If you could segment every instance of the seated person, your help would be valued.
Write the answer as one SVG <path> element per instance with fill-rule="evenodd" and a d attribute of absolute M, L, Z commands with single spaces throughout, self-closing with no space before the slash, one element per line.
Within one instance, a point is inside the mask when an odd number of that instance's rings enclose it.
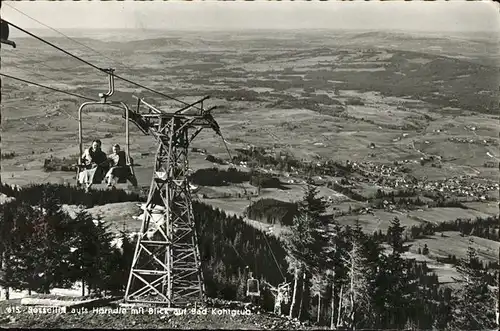
<path fill-rule="evenodd" d="M 86 149 L 82 157 L 81 164 L 85 167 L 80 171 L 78 180 L 79 184 L 85 184 L 87 191 L 93 183 L 100 183 L 103 179 L 108 167 L 106 154 L 101 150 L 101 140 L 94 140 L 90 148 Z"/>
<path fill-rule="evenodd" d="M 129 180 L 135 188 L 137 185 L 137 181 L 130 168 L 126 161 L 126 156 L 125 152 L 120 150 L 120 146 L 116 143 L 113 147 L 113 153 L 108 156 L 108 160 L 110 168 L 105 177 L 108 186 L 112 186 L 114 181 L 118 182 L 121 180 Z"/>

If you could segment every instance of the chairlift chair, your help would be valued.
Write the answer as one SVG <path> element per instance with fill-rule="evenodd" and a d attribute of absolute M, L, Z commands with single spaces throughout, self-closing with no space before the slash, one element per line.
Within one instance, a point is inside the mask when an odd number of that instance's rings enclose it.
<path fill-rule="evenodd" d="M 261 295 L 260 290 L 260 285 L 258 280 L 256 279 L 250 274 L 250 277 L 247 281 L 247 296 L 253 296 L 257 297 Z"/>
<path fill-rule="evenodd" d="M 9 25 L 6 21 L 2 20 L 0 20 L 0 42 L 11 46 L 16 49 L 16 45 L 14 41 L 8 40 L 9 36 Z"/>
<path fill-rule="evenodd" d="M 80 185 L 79 180 L 80 173 L 86 170 L 88 170 L 86 165 L 82 164 L 82 159 L 84 150 L 83 147 L 82 112 L 85 107 L 92 106 L 104 106 L 116 108 L 123 108 L 125 112 L 124 118 L 125 118 L 125 134 L 126 142 L 125 140 L 126 151 L 126 167 L 128 167 L 128 174 L 117 178 L 117 183 L 123 184 L 129 181 L 135 186 L 137 185 L 137 181 L 132 161 L 130 157 L 129 123 L 130 110 L 126 104 L 122 102 L 111 101 L 107 100 L 114 92 L 114 82 L 113 69 L 108 69 L 109 79 L 109 89 L 107 93 L 100 93 L 99 96 L 102 100 L 98 101 L 92 101 L 83 103 L 79 108 L 78 112 L 79 132 L 79 155 L 78 162 L 76 166 L 77 171 L 76 178 L 77 185 Z M 92 183 L 93 184 L 100 184 L 104 178 L 99 179 L 94 177 Z"/>
<path fill-rule="evenodd" d="M 291 296 L 290 293 L 290 284 L 288 283 L 283 283 L 278 286 L 278 290 L 282 292 L 283 294 L 283 302 L 286 304 L 288 304 Z"/>

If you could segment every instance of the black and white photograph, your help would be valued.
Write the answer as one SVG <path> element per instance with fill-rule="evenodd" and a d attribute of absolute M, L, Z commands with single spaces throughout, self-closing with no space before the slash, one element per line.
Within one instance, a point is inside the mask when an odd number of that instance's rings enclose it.
<path fill-rule="evenodd" d="M 492 1 L 1 1 L 0 328 L 97 329 L 400 330 L 499 330 L 500 236 L 499 205 L 500 135 L 500 5 Z"/>

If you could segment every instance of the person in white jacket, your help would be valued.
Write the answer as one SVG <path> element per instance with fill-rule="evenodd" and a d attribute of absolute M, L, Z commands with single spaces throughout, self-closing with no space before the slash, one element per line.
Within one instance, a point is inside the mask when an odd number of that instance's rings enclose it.
<path fill-rule="evenodd" d="M 137 182 L 131 170 L 129 165 L 127 163 L 125 151 L 121 151 L 119 144 L 115 144 L 113 147 L 113 153 L 107 156 L 110 168 L 105 177 L 108 186 L 112 186 L 113 182 L 123 180 L 128 180 L 132 183 L 134 187 L 137 187 Z"/>

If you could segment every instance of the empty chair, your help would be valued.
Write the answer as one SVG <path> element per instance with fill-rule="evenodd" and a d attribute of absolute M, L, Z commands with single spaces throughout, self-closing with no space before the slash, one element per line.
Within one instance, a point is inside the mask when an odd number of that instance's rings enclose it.
<path fill-rule="evenodd" d="M 283 302 L 286 304 L 288 304 L 290 299 L 291 294 L 290 291 L 290 284 L 288 283 L 283 283 L 278 286 L 278 291 L 281 293 Z"/>
<path fill-rule="evenodd" d="M 251 276 L 250 277 L 247 281 L 247 296 L 260 296 L 260 290 L 259 281 Z"/>

